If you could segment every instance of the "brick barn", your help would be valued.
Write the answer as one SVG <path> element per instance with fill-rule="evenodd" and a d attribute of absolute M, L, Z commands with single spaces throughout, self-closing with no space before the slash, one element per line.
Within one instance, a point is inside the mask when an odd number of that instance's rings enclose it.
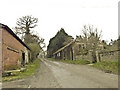
<path fill-rule="evenodd" d="M 0 32 L 2 35 L 2 45 L 1 43 L 2 47 L 2 71 L 10 70 L 14 70 L 20 68 L 20 67 L 25 65 L 25 64 L 29 63 L 30 57 L 30 50 L 28 46 L 23 42 L 22 41 L 19 37 L 17 37 L 15 33 L 7 26 L 2 24 L 0 24 Z"/>

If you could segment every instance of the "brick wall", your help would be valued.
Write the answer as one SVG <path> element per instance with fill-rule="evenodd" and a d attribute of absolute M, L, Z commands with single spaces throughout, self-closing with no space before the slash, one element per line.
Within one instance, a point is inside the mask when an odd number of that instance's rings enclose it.
<path fill-rule="evenodd" d="M 22 58 L 22 51 L 24 51 L 24 46 L 14 37 L 7 31 L 3 29 L 2 30 L 2 42 L 3 40 L 2 45 L 2 57 L 3 55 L 2 60 L 2 67 L 3 69 L 1 70 L 8 70 L 15 69 L 19 67 L 21 63 L 20 62 L 22 61 L 20 61 Z"/>

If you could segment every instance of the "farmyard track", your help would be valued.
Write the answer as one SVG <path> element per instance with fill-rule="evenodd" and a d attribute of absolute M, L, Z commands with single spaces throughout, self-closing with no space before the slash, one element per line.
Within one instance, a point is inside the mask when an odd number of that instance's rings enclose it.
<path fill-rule="evenodd" d="M 50 61 L 43 59 L 40 62 L 40 68 L 39 68 L 34 76 L 28 77 L 29 78 L 14 81 L 8 82 L 3 83 L 3 88 L 118 88 L 118 75 L 110 74 L 111 73 L 106 73 L 97 69 L 94 68 L 87 65 L 78 65 L 63 63 L 62 62 Z"/>

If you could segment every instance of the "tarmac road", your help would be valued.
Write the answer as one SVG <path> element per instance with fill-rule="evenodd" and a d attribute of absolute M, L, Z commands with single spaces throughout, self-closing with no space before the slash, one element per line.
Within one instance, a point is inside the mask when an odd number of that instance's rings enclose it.
<path fill-rule="evenodd" d="M 0 90 L 2 89 L 2 83 L 0 81 Z"/>
<path fill-rule="evenodd" d="M 118 88 L 118 75 L 110 74 L 111 73 L 106 73 L 102 71 L 95 68 L 91 67 L 88 65 L 79 65 L 69 64 L 60 62 L 45 60 L 47 59 L 42 59 L 40 62 L 40 68 L 39 68 L 34 76 L 26 78 L 27 79 L 15 80 L 17 81 L 7 82 L 3 83 L 3 88 Z"/>

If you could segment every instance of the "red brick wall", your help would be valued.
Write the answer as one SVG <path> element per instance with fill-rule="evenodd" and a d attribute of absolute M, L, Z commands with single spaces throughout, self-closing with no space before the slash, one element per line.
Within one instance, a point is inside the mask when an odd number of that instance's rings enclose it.
<path fill-rule="evenodd" d="M 2 30 L 2 57 L 3 55 L 2 60 L 2 70 L 8 70 L 15 69 L 20 66 L 20 63 L 17 62 L 21 62 L 20 61 L 22 57 L 22 51 L 24 51 L 24 46 L 14 37 L 7 31 L 3 29 Z M 18 51 L 19 53 L 13 51 L 8 49 L 9 46 L 11 48 Z"/>

